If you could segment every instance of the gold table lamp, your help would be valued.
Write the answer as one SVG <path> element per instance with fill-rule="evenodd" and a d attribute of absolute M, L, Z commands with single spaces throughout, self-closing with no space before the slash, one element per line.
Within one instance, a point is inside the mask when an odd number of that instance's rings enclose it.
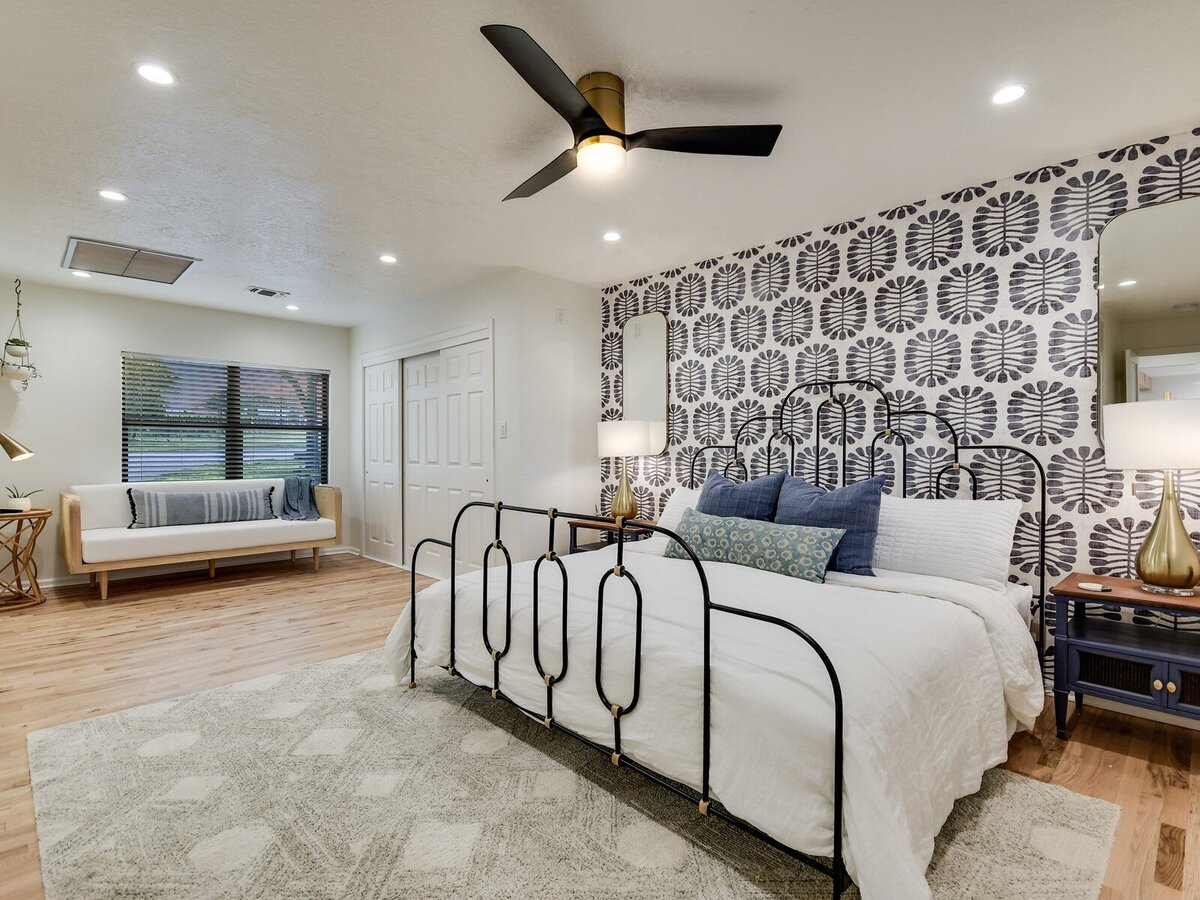
<path fill-rule="evenodd" d="M 1193 597 L 1200 578 L 1200 555 L 1190 537 L 1178 503 L 1175 484 L 1175 469 L 1200 469 L 1200 400 L 1164 400 L 1110 404 L 1103 407 L 1103 433 L 1107 467 L 1111 469 L 1164 470 L 1163 493 L 1154 522 L 1136 558 L 1136 571 L 1142 582 L 1142 589 L 1154 593 Z"/>
<path fill-rule="evenodd" d="M 617 490 L 612 499 L 610 514 L 615 517 L 635 518 L 638 511 L 638 505 L 628 480 L 627 465 L 628 457 L 651 455 L 651 438 L 650 423 L 642 420 L 610 420 L 599 422 L 597 430 L 599 457 L 621 457 L 621 473 Z"/>

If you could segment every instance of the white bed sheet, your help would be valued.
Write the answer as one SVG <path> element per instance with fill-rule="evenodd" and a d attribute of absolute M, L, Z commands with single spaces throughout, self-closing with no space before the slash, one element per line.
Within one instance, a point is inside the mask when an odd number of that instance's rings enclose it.
<path fill-rule="evenodd" d="M 936 836 L 957 798 L 978 791 L 983 772 L 1006 758 L 1008 740 L 1016 726 L 1030 727 L 1045 702 L 1036 651 L 1025 622 L 1004 594 L 951 580 L 883 572 L 873 577 L 835 575 L 824 586 L 730 564 L 704 563 L 713 601 L 786 618 L 816 638 L 832 659 L 841 681 L 845 711 L 845 850 L 848 869 L 867 900 L 924 900 L 931 895 L 924 875 Z M 713 613 L 711 791 L 727 808 L 789 846 L 816 855 L 831 855 L 833 706 L 824 668 L 798 638 L 775 626 Z M 702 736 L 702 612 L 697 576 L 691 562 L 640 553 L 625 560 L 645 594 L 641 694 L 637 708 L 622 719 L 622 752 L 668 777 L 700 788 Z M 597 698 L 594 687 L 596 584 L 615 559 L 615 548 L 566 557 L 569 580 L 569 674 L 554 692 L 555 720 L 597 742 L 612 743 L 612 717 Z M 501 663 L 501 688 L 533 711 L 545 710 L 545 687 L 536 673 L 530 648 L 532 561 L 513 566 L 512 650 Z M 605 614 L 605 688 L 613 702 L 627 703 L 632 685 L 633 595 L 626 580 L 611 579 Z M 458 579 L 456 666 L 469 680 L 491 688 L 493 667 L 481 641 L 480 572 Z M 417 596 L 417 654 L 424 664 L 447 665 L 449 649 L 448 582 L 439 582 Z M 559 670 L 558 566 L 541 566 L 543 663 L 551 673 Z M 408 682 L 410 613 L 407 608 L 388 637 L 386 655 L 399 683 Z M 494 570 L 489 606 L 494 646 L 503 642 L 503 574 Z"/>

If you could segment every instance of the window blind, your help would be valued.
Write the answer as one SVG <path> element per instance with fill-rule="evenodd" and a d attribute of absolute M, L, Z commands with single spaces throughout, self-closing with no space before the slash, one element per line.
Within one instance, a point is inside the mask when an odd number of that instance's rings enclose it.
<path fill-rule="evenodd" d="M 293 474 L 328 479 L 328 371 L 287 369 L 227 362 L 122 353 L 122 471 L 125 482 L 257 478 L 276 478 Z"/>

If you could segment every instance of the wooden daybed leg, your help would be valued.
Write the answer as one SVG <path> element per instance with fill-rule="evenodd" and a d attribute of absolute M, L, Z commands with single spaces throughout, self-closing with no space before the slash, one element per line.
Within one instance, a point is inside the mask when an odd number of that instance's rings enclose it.
<path fill-rule="evenodd" d="M 319 571 L 320 563 L 320 547 L 312 547 L 313 567 L 314 572 Z"/>
<path fill-rule="evenodd" d="M 107 600 L 108 596 L 108 589 L 109 573 L 107 570 L 99 571 L 99 583 L 101 600 Z"/>
<path fill-rule="evenodd" d="M 208 571 L 210 579 L 215 577 L 216 571 L 216 559 L 208 559 Z"/>
<path fill-rule="evenodd" d="M 89 583 L 89 588 L 94 589 L 97 584 L 97 573 L 93 571 L 88 573 Z"/>
<path fill-rule="evenodd" d="M 297 550 L 293 549 L 290 551 L 291 561 L 293 563 L 295 563 L 296 559 L 296 551 Z"/>

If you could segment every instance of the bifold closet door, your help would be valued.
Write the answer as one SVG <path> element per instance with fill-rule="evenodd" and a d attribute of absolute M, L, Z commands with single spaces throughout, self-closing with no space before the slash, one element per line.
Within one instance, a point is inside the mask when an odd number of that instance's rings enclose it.
<path fill-rule="evenodd" d="M 398 360 L 366 367 L 364 371 L 365 425 L 364 444 L 365 468 L 364 553 L 369 558 L 397 566 L 402 565 L 400 469 L 399 441 L 400 435 L 400 364 Z"/>
<path fill-rule="evenodd" d="M 449 539 L 454 518 L 464 503 L 476 500 L 490 501 L 493 459 L 492 430 L 492 369 L 490 341 L 482 340 L 404 360 L 404 526 L 405 558 L 410 564 L 415 543 L 426 537 Z M 479 567 L 493 526 L 491 516 L 479 510 L 468 518 L 459 535 L 459 572 Z M 417 564 L 421 573 L 444 578 L 449 572 L 448 551 L 435 545 L 425 545 Z"/>

